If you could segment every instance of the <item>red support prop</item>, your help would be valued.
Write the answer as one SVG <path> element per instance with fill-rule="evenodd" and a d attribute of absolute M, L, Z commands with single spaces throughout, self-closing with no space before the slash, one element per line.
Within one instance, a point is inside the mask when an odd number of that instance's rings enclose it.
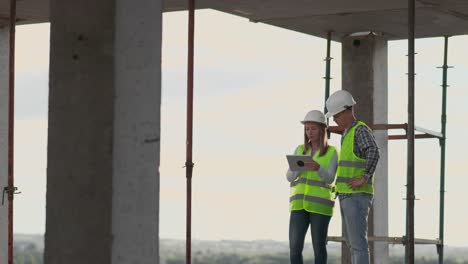
<path fill-rule="evenodd" d="M 189 0 L 189 10 L 188 33 L 188 52 L 187 87 L 187 131 L 186 162 L 185 166 L 186 168 L 187 190 L 187 196 L 186 229 L 186 264 L 191 264 L 191 223 L 192 185 L 193 163 L 192 159 L 193 115 L 193 84 L 194 62 L 194 22 L 195 0 Z"/>

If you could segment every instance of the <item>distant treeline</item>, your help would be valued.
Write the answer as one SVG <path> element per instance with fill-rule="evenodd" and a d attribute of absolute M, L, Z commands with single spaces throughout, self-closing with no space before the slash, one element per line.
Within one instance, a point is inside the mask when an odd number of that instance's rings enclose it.
<path fill-rule="evenodd" d="M 202 255 L 192 256 L 192 264 L 241 264 L 289 264 L 289 257 L 282 255 L 269 255 L 249 256 L 245 256 L 238 254 L 218 254 L 216 255 L 209 255 L 211 256 Z M 176 256 L 166 259 L 163 257 L 161 257 L 161 264 L 185 264 L 185 256 Z M 305 263 L 313 263 L 313 260 L 309 259 L 305 259 Z M 328 262 L 331 264 L 340 262 Z"/>
<path fill-rule="evenodd" d="M 211 250 L 194 250 L 192 253 L 192 263 L 195 264 L 289 264 L 289 260 L 288 253 L 284 251 L 280 252 L 272 246 L 268 252 L 259 250 L 255 253 L 247 253 L 243 251 L 237 252 L 214 251 L 212 247 Z M 23 242 L 15 244 L 14 251 L 14 264 L 43 264 L 43 250 L 34 243 Z M 160 264 L 185 264 L 185 258 L 184 251 L 178 246 L 171 244 L 160 249 Z M 461 254 L 460 257 L 447 257 L 444 261 L 445 264 L 468 264 L 468 259 L 463 258 L 464 254 Z M 422 264 L 436 264 L 439 262 L 433 257 L 418 257 L 415 263 Z M 329 264 L 341 264 L 340 256 L 329 252 Z M 404 263 L 403 257 L 399 256 L 391 256 L 389 264 L 399 264 Z M 306 254 L 305 263 L 313 263 L 313 259 Z M 262 245 L 265 243 L 257 243 Z M 234 247 L 235 243 L 232 246 Z"/>
<path fill-rule="evenodd" d="M 13 263 L 16 264 L 43 264 L 43 252 L 42 250 L 38 250 L 35 245 L 31 243 L 23 247 L 15 247 L 14 250 L 14 256 Z"/>
<path fill-rule="evenodd" d="M 192 263 L 195 264 L 266 264 L 289 264 L 289 258 L 283 254 L 279 255 L 269 255 L 247 256 L 243 256 L 239 254 L 219 254 L 207 256 L 201 255 L 192 257 Z M 166 259 L 165 260 L 162 256 L 160 264 L 185 264 L 185 256 L 174 256 Z M 423 257 L 415 260 L 416 263 L 421 264 L 436 264 L 439 262 L 435 259 L 427 259 Z M 468 260 L 457 260 L 447 259 L 443 261 L 446 264 L 468 264 Z M 404 263 L 404 259 L 401 257 L 390 257 L 389 264 L 399 264 Z M 341 264 L 341 259 L 337 256 L 329 256 L 328 264 Z M 305 258 L 304 263 L 313 263 L 313 259 L 309 259 Z"/>
<path fill-rule="evenodd" d="M 209 255 L 201 254 L 197 254 L 192 257 L 192 263 L 195 264 L 269 264 L 289 264 L 289 258 L 283 254 L 259 255 L 255 256 L 238 254 L 213 254 Z M 14 256 L 14 264 L 43 264 L 43 252 L 39 251 L 33 246 L 22 249 L 16 249 Z M 162 257 L 160 264 L 185 264 L 185 257 L 183 254 L 166 258 Z M 436 264 L 439 262 L 434 259 L 418 258 L 415 263 L 422 264 Z M 468 260 L 457 260 L 447 259 L 443 262 L 446 264 L 468 264 Z M 337 256 L 329 256 L 328 264 L 340 264 L 342 260 Z M 390 264 L 399 264 L 404 263 L 403 257 L 390 257 Z M 309 259 L 305 258 L 305 263 L 313 263 L 313 259 Z"/>

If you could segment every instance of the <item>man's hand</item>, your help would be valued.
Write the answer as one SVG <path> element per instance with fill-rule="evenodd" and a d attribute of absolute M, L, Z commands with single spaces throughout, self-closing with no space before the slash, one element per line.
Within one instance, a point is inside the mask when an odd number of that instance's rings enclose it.
<path fill-rule="evenodd" d="M 305 164 L 306 168 L 310 169 L 308 170 L 316 171 L 320 169 L 320 165 L 317 162 L 313 161 L 311 162 L 306 162 Z"/>
<path fill-rule="evenodd" d="M 352 189 L 354 190 L 362 186 L 368 182 L 368 177 L 362 176 L 364 177 L 357 178 L 353 178 L 355 179 L 350 180 L 348 186 Z"/>

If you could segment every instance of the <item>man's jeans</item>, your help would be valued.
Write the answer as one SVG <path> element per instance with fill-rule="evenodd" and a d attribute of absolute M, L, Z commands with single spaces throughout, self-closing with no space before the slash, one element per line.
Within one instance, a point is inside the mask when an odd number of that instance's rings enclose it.
<path fill-rule="evenodd" d="M 290 258 L 291 264 L 303 264 L 303 259 L 302 254 L 305 238 L 309 225 L 311 226 L 311 233 L 315 259 L 316 264 L 327 264 L 327 251 L 326 246 L 327 240 L 328 228 L 331 217 L 324 215 L 314 213 L 310 213 L 304 210 L 297 210 L 295 211 L 291 211 L 289 229 Z"/>
<path fill-rule="evenodd" d="M 365 193 L 356 193 L 352 194 L 340 194 L 339 196 L 342 220 L 346 228 L 345 238 L 348 246 L 350 248 L 352 261 L 353 264 L 369 264 L 370 262 L 368 241 L 367 238 L 367 221 L 370 207 L 371 207 L 373 199 L 373 195 Z"/>

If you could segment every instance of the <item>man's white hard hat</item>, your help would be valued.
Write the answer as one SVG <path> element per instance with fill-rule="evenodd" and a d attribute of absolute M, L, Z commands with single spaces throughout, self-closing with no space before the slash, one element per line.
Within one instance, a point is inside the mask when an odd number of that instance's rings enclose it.
<path fill-rule="evenodd" d="M 347 109 L 356 104 L 356 103 L 353 97 L 348 91 L 344 90 L 340 90 L 330 95 L 326 102 L 326 107 L 328 112 L 325 114 L 326 118 L 329 118 Z"/>
<path fill-rule="evenodd" d="M 320 123 L 326 125 L 327 125 L 325 116 L 321 111 L 317 110 L 312 110 L 307 113 L 303 121 L 300 122 L 303 124 L 304 124 L 307 122 L 313 122 Z"/>

